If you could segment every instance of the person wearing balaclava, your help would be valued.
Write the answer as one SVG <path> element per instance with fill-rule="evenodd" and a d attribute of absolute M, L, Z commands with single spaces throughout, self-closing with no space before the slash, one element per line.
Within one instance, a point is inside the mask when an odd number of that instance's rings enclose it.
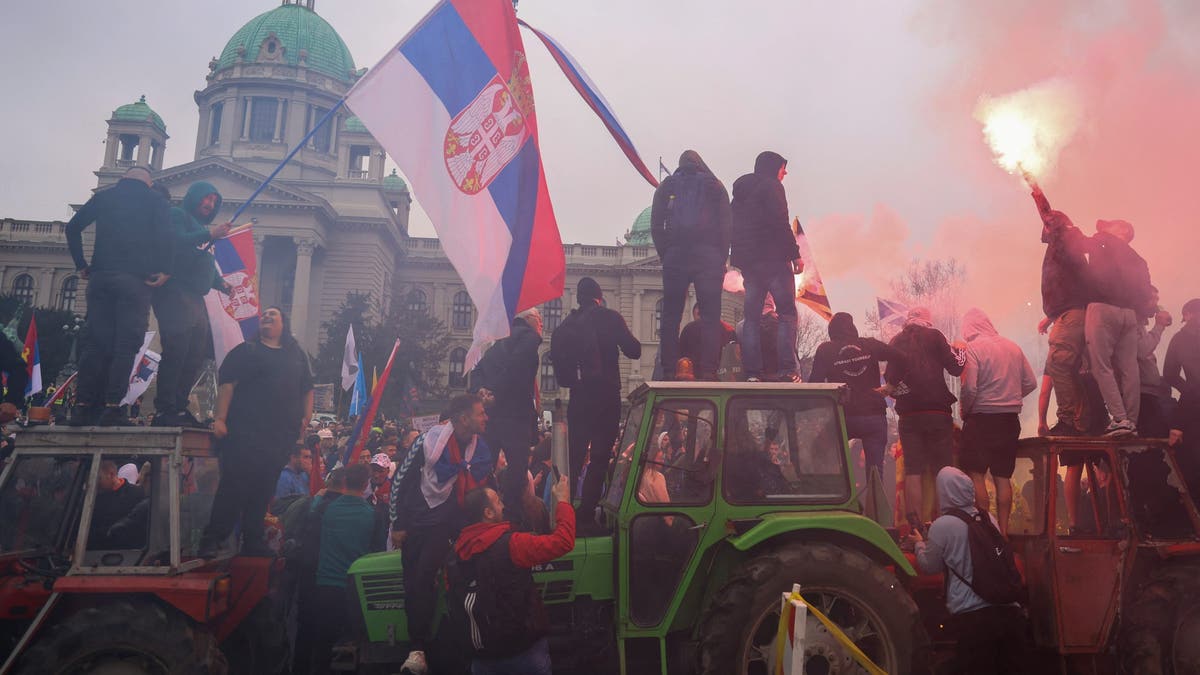
<path fill-rule="evenodd" d="M 956 653 L 953 667 L 949 672 L 977 675 L 998 675 L 1030 672 L 1027 666 L 1029 646 L 1026 637 L 1026 622 L 1020 605 L 993 605 L 984 600 L 969 585 L 974 579 L 968 525 L 959 517 L 946 513 L 953 508 L 970 516 L 978 515 L 975 488 L 971 478 L 955 467 L 947 466 L 939 471 L 936 478 L 936 489 L 943 514 L 930 525 L 927 541 L 915 529 L 911 536 L 918 569 L 925 574 L 946 574 L 946 606 L 951 615 L 948 625 L 956 639 Z"/>
<path fill-rule="evenodd" d="M 944 374 L 960 376 L 966 363 L 963 351 L 951 346 L 944 335 L 932 325 L 932 315 L 927 307 L 915 307 L 909 310 L 904 328 L 892 340 L 890 345 L 904 355 L 903 361 L 889 362 L 885 372 L 885 393 L 896 398 L 895 409 L 899 417 L 898 430 L 904 454 L 904 493 L 908 519 L 925 522 L 927 514 L 920 513 L 923 503 L 921 476 L 928 469 L 936 471 L 953 463 L 953 423 L 950 406 L 957 400 L 947 386 Z"/>
<path fill-rule="evenodd" d="M 701 320 L 712 329 L 701 331 L 700 357 L 696 363 L 697 380 L 715 380 L 720 357 L 721 294 L 731 239 L 731 214 L 729 198 L 724 186 L 712 173 L 695 150 L 687 150 L 681 155 L 676 172 L 665 178 L 655 192 L 651 210 L 651 234 L 662 263 L 663 275 L 663 310 L 660 318 L 661 360 L 664 379 L 673 379 L 680 354 L 679 339 L 680 325 L 689 286 L 694 286 Z"/>
<path fill-rule="evenodd" d="M 1021 431 L 1020 415 L 1024 398 L 1037 389 L 1037 381 L 1031 366 L 1020 347 L 1014 342 L 1000 335 L 986 314 L 978 308 L 970 308 L 963 317 L 962 332 L 967 344 L 965 366 L 961 377 L 960 412 L 964 421 L 960 465 L 970 476 L 975 486 L 977 503 L 988 504 L 989 498 L 986 488 L 986 475 L 990 472 L 995 488 L 998 526 L 1001 534 L 1007 534 L 1013 498 L 1011 480 L 1015 466 L 1018 442 Z"/>
<path fill-rule="evenodd" d="M 828 330 L 830 339 L 817 347 L 809 382 L 840 382 L 848 385 L 850 396 L 844 407 L 848 438 L 858 438 L 863 446 L 867 470 L 874 468 L 882 473 L 883 458 L 887 443 L 886 402 L 878 390 L 881 375 L 879 365 L 881 361 L 902 363 L 904 358 L 900 351 L 874 338 L 860 337 L 850 314 L 839 311 L 830 319 Z"/>
<path fill-rule="evenodd" d="M 586 321 L 595 332 L 599 353 L 600 372 L 598 377 L 580 380 L 572 386 L 567 412 L 568 424 L 571 484 L 575 485 L 583 468 L 585 459 L 590 457 L 577 514 L 578 525 L 583 532 L 595 527 L 594 509 L 598 503 L 618 430 L 621 405 L 621 384 L 618 360 L 619 352 L 633 360 L 641 357 L 641 343 L 630 331 L 624 318 L 617 312 L 603 306 L 603 293 L 598 283 L 590 277 L 583 277 L 577 285 L 578 310 L 581 320 Z"/>
<path fill-rule="evenodd" d="M 780 319 L 776 347 L 779 358 L 779 370 L 774 373 L 764 372 L 759 323 L 749 322 L 745 325 L 742 352 L 744 374 L 750 382 L 768 379 L 791 382 L 800 381 L 795 349 L 798 316 L 795 299 L 795 275 L 804 269 L 791 224 L 786 196 L 782 181 L 787 173 L 787 160 L 775 152 L 765 151 L 757 156 L 754 172 L 738 178 L 733 187 L 733 235 L 730 263 L 741 271 L 745 285 L 744 317 L 761 316 L 765 297 L 772 296 Z"/>
<path fill-rule="evenodd" d="M 179 207 L 173 207 L 170 212 L 175 252 L 175 272 L 165 285 L 154 290 L 152 301 L 162 344 L 162 357 L 159 367 L 153 426 L 203 426 L 187 411 L 188 397 L 205 358 L 211 350 L 211 334 L 204 297 L 210 290 L 217 289 L 227 294 L 230 290 L 217 270 L 213 254 L 202 246 L 228 234 L 230 222 L 211 226 L 222 204 L 222 197 L 212 184 L 201 181 L 190 186 Z"/>

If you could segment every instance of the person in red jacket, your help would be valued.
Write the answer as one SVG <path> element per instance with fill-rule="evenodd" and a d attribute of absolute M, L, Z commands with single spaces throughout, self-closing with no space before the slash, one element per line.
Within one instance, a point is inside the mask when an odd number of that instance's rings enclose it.
<path fill-rule="evenodd" d="M 504 504 L 497 491 L 486 487 L 473 490 L 464 499 L 465 516 L 473 523 L 462 530 L 455 547 L 461 570 L 463 604 L 470 626 L 470 635 L 476 654 L 471 667 L 472 675 L 519 673 L 527 675 L 552 675 L 547 639 L 548 625 L 540 594 L 534 582 L 531 568 L 559 558 L 572 550 L 575 543 L 575 515 L 570 503 L 569 480 L 563 475 L 551 490 L 556 499 L 554 531 L 545 535 L 513 531 L 512 524 L 504 519 Z"/>

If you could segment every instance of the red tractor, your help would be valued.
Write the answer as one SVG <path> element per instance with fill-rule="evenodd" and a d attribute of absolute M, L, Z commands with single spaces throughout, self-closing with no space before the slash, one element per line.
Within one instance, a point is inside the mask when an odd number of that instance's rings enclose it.
<path fill-rule="evenodd" d="M 40 428 L 20 432 L 16 449 L 0 475 L 0 654 L 6 653 L 0 673 L 130 673 L 271 673 L 286 668 L 289 653 L 283 619 L 287 586 L 281 559 L 237 557 L 206 561 L 195 557 L 201 531 L 207 522 L 220 475 L 207 431 L 166 428 Z M 104 500 L 99 514 L 96 509 L 101 469 L 107 463 L 149 465 L 142 487 L 145 495 L 116 515 Z"/>

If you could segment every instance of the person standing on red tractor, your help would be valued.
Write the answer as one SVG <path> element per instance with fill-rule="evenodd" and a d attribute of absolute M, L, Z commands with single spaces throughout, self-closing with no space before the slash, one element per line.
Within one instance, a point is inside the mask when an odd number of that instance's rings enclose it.
<path fill-rule="evenodd" d="M 218 393 L 213 430 L 221 456 L 221 476 L 208 525 L 201 540 L 199 556 L 213 558 L 217 547 L 233 530 L 240 517 L 243 536 L 241 555 L 273 556 L 263 541 L 265 515 L 281 468 L 286 463 L 292 449 L 306 434 L 313 407 L 313 384 L 307 356 L 291 334 L 286 315 L 278 307 L 270 307 L 261 314 L 258 338 L 238 345 L 227 355 L 218 372 Z"/>
<path fill-rule="evenodd" d="M 742 355 L 745 375 L 750 382 L 765 378 L 793 382 L 799 381 L 796 347 L 798 314 L 795 299 L 795 275 L 803 271 L 803 263 L 790 221 L 786 195 L 782 182 L 787 173 L 787 160 L 775 152 L 764 151 L 756 158 L 754 172 L 738 178 L 733 187 L 733 234 L 731 263 L 741 271 L 745 287 L 744 317 L 760 317 L 765 299 L 769 294 L 775 302 L 779 320 L 776 347 L 779 358 L 778 373 L 764 373 L 759 322 L 747 321 L 743 328 Z"/>
<path fill-rule="evenodd" d="M 1164 360 L 1163 375 L 1167 383 L 1179 391 L 1181 396 L 1172 417 L 1169 434 L 1171 444 L 1178 447 L 1176 456 L 1187 479 L 1189 490 L 1196 491 L 1200 482 L 1200 298 L 1194 298 L 1185 303 L 1181 313 L 1184 324 L 1181 330 L 1172 337 Z"/>
<path fill-rule="evenodd" d="M 463 394 L 451 400 L 447 413 L 448 421 L 432 427 L 419 440 L 398 472 L 400 476 L 393 491 L 392 544 L 401 548 L 404 574 L 405 610 L 412 649 L 400 671 L 408 675 L 424 675 L 428 670 L 425 652 L 433 643 L 433 621 L 438 599 L 436 576 L 450 550 L 451 542 L 463 527 L 462 506 L 467 492 L 493 481 L 494 456 L 483 437 L 488 420 L 482 399 L 476 394 Z"/>

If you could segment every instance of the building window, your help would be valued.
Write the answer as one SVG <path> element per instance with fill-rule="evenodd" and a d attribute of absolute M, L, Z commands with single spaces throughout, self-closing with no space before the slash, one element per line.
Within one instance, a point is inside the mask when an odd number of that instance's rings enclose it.
<path fill-rule="evenodd" d="M 332 123 L 326 122 L 313 136 L 311 140 L 312 147 L 319 152 L 326 153 L 330 152 Z M 315 106 L 311 106 L 309 114 L 309 120 L 307 128 L 310 132 L 318 122 L 320 122 L 329 111 L 329 109 Z"/>
<path fill-rule="evenodd" d="M 136 161 L 136 152 L 139 146 L 140 139 L 137 135 L 131 134 L 121 134 L 119 137 L 119 161 L 129 163 Z"/>
<path fill-rule="evenodd" d="M 452 306 L 451 325 L 454 330 L 469 330 L 473 321 L 473 306 L 470 298 L 467 292 L 463 291 L 459 291 L 453 298 Z"/>
<path fill-rule="evenodd" d="M 418 288 L 413 288 L 408 293 L 406 299 L 406 309 L 409 313 L 418 314 L 426 312 L 428 308 L 426 292 Z"/>
<path fill-rule="evenodd" d="M 210 136 L 209 145 L 216 145 L 219 141 L 223 110 L 223 103 L 215 103 L 210 110 Z"/>
<path fill-rule="evenodd" d="M 660 340 L 660 330 L 663 311 L 663 300 L 659 299 L 655 306 L 653 322 L 653 332 L 654 340 Z"/>
<path fill-rule="evenodd" d="M 257 142 L 271 142 L 274 138 L 278 104 L 278 100 L 270 97 L 253 97 L 252 100 L 249 140 Z"/>
<path fill-rule="evenodd" d="M 69 276 L 62 284 L 59 297 L 58 308 L 62 310 L 70 311 L 74 311 L 78 289 L 78 277 L 74 276 Z"/>
<path fill-rule="evenodd" d="M 561 322 L 562 316 L 562 302 L 561 297 L 545 302 L 543 310 L 544 328 L 544 333 L 552 333 L 558 326 Z"/>
<path fill-rule="evenodd" d="M 32 306 L 34 295 L 34 280 L 32 276 L 28 274 L 21 274 L 14 279 L 13 286 L 13 294 L 19 301 Z"/>
<path fill-rule="evenodd" d="M 369 166 L 371 151 L 370 146 L 352 145 L 350 148 L 350 155 L 348 171 L 348 177 L 354 179 L 365 179 L 369 177 Z"/>
<path fill-rule="evenodd" d="M 558 391 L 558 384 L 555 376 L 550 353 L 547 352 L 542 356 L 540 370 L 540 391 L 544 394 Z"/>
<path fill-rule="evenodd" d="M 464 372 L 465 368 L 466 350 L 461 348 L 456 348 L 450 352 L 449 359 L 449 377 L 448 384 L 450 388 L 463 388 L 465 385 L 465 379 Z"/>

